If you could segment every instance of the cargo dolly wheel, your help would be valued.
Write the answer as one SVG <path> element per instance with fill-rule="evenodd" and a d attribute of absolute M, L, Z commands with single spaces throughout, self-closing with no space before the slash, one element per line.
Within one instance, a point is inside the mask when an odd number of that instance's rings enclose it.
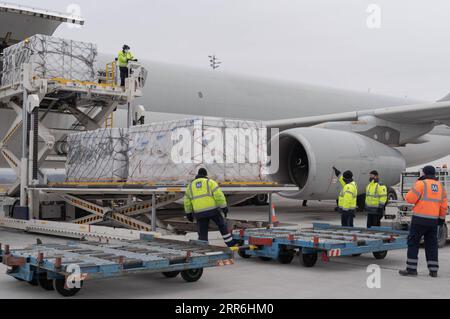
<path fill-rule="evenodd" d="M 272 260 L 273 259 L 269 257 L 259 256 L 259 259 L 263 261 L 267 262 Z"/>
<path fill-rule="evenodd" d="M 176 278 L 180 273 L 180 271 L 173 271 L 171 272 L 163 272 L 163 275 L 167 278 Z"/>
<path fill-rule="evenodd" d="M 387 251 L 383 251 L 379 252 L 374 252 L 373 255 L 377 260 L 381 260 L 385 259 L 388 253 Z"/>
<path fill-rule="evenodd" d="M 190 283 L 197 282 L 202 277 L 203 273 L 203 268 L 197 268 L 199 269 L 194 269 L 186 270 L 181 272 L 181 276 L 185 281 Z"/>
<path fill-rule="evenodd" d="M 279 255 L 278 257 L 278 261 L 282 264 L 288 264 L 292 263 L 296 253 L 295 250 L 282 250 Z"/>
<path fill-rule="evenodd" d="M 301 261 L 304 266 L 308 268 L 311 268 L 315 266 L 318 260 L 318 254 L 316 253 L 301 253 L 300 256 Z"/>
<path fill-rule="evenodd" d="M 38 282 L 40 287 L 47 291 L 54 291 L 53 280 L 49 280 L 46 273 L 41 273 L 36 276 L 38 276 L 37 279 Z"/>
<path fill-rule="evenodd" d="M 247 254 L 245 250 L 244 249 L 240 249 L 238 252 L 238 254 L 241 258 L 246 259 L 252 258 L 251 257 L 251 255 Z"/>
<path fill-rule="evenodd" d="M 32 286 L 38 286 L 39 284 L 38 279 L 36 274 L 32 277 L 34 278 L 30 281 L 27 282 Z"/>
<path fill-rule="evenodd" d="M 61 278 L 53 280 L 54 289 L 62 296 L 65 297 L 72 297 L 76 295 L 81 289 L 83 285 L 83 281 L 80 282 L 80 288 L 66 288 L 66 279 L 62 278 Z"/>

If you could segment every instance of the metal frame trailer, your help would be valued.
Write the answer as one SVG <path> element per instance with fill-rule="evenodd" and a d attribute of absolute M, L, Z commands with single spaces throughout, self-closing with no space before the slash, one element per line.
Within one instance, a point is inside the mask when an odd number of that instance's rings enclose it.
<path fill-rule="evenodd" d="M 274 259 L 283 264 L 291 264 L 297 252 L 304 267 L 315 267 L 320 254 L 323 261 L 328 262 L 332 257 L 351 256 L 358 256 L 362 254 L 372 253 L 377 260 L 385 259 L 388 251 L 406 249 L 408 233 L 387 228 L 349 228 L 324 224 L 314 224 L 312 229 L 303 229 L 303 230 L 283 228 L 237 230 L 233 232 L 233 238 L 240 243 L 241 247 L 238 253 L 243 258 L 249 258 L 254 256 L 266 261 Z"/>
<path fill-rule="evenodd" d="M 400 191 L 402 200 L 390 202 L 386 209 L 386 213 L 382 222 L 383 226 L 405 231 L 409 230 L 413 214 L 412 210 L 414 206 L 405 202 L 404 198 L 414 184 L 419 178 L 421 173 L 417 171 L 418 172 L 406 172 L 402 173 L 401 178 Z M 439 227 L 438 237 L 439 247 L 444 248 L 450 236 L 450 210 L 449 210 L 446 222 L 442 227 Z M 446 189 L 450 191 L 450 170 L 446 168 L 437 168 L 437 176 Z M 448 192 L 448 197 L 450 202 L 450 192 Z"/>
<path fill-rule="evenodd" d="M 130 241 L 122 241 L 115 243 L 87 242 L 69 242 L 65 244 L 39 244 L 23 249 L 12 249 L 8 246 L 0 246 L 1 261 L 8 267 L 7 274 L 20 281 L 24 281 L 34 286 L 38 285 L 45 290 L 55 290 L 64 297 L 70 297 L 76 295 L 87 280 L 104 279 L 142 273 L 161 273 L 168 278 L 175 278 L 180 274 L 186 282 L 196 282 L 202 277 L 203 269 L 212 267 L 230 265 L 234 264 L 232 251 L 227 248 L 216 247 L 197 241 L 186 242 L 158 239 L 148 236 L 142 236 L 140 240 Z"/>

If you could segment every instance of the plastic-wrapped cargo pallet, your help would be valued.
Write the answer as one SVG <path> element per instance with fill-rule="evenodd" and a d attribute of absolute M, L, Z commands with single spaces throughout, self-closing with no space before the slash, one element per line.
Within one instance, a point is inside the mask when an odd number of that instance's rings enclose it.
<path fill-rule="evenodd" d="M 132 128 L 129 132 L 130 141 L 129 150 L 129 165 L 128 182 L 151 182 L 163 184 L 185 184 L 194 178 L 199 168 L 204 167 L 209 171 L 209 177 L 220 182 L 260 182 L 265 180 L 265 167 L 267 159 L 267 134 L 262 122 L 218 119 L 219 118 L 199 118 L 160 123 Z"/>
<path fill-rule="evenodd" d="M 70 182 L 119 182 L 126 181 L 128 172 L 128 161 L 127 157 L 128 147 L 128 135 L 126 129 L 121 129 L 115 128 L 113 129 L 102 129 L 94 131 L 78 133 L 69 135 L 68 140 L 68 155 L 66 165 L 67 180 Z"/>
<path fill-rule="evenodd" d="M 8 85 L 16 83 L 20 80 L 20 68 L 23 63 L 30 63 L 32 66 L 33 75 L 38 77 L 47 79 L 58 78 L 90 82 L 97 82 L 97 72 L 95 64 L 97 56 L 97 48 L 95 44 L 69 40 L 43 35 L 34 35 L 28 39 L 11 46 L 4 50 L 4 56 L 2 85 Z"/>

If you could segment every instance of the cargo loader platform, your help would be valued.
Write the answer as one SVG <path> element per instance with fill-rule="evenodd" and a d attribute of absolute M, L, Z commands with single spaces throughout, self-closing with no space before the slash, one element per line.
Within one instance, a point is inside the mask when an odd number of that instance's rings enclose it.
<path fill-rule="evenodd" d="M 69 242 L 65 244 L 39 244 L 23 249 L 14 250 L 7 246 L 0 246 L 0 254 L 3 264 L 8 267 L 7 274 L 20 281 L 26 282 L 34 286 L 39 286 L 45 290 L 55 290 L 64 297 L 70 297 L 76 295 L 87 281 L 97 279 L 104 279 L 142 273 L 161 273 L 168 278 L 174 278 L 180 275 L 186 282 L 197 282 L 202 276 L 204 268 L 230 265 L 234 264 L 232 252 L 227 248 L 214 247 L 198 241 L 185 242 L 161 239 L 156 239 L 150 236 L 143 236 L 140 240 L 132 241 L 119 241 L 115 243 L 83 242 Z"/>
<path fill-rule="evenodd" d="M 326 224 L 314 224 L 313 228 L 304 230 L 282 228 L 237 230 L 233 231 L 233 238 L 241 244 L 239 255 L 243 258 L 249 258 L 254 256 L 266 261 L 274 259 L 283 264 L 290 264 L 298 252 L 302 264 L 306 267 L 314 267 L 320 255 L 325 263 L 331 258 L 345 256 L 358 256 L 362 254 L 372 253 L 376 259 L 380 260 L 386 258 L 388 251 L 406 249 L 408 233 L 403 231 L 398 231 L 387 228 L 348 228 Z"/>
<path fill-rule="evenodd" d="M 33 192 L 55 196 L 75 207 L 82 209 L 91 214 L 69 222 L 81 225 L 93 225 L 107 220 L 111 220 L 126 228 L 147 232 L 157 231 L 157 209 L 168 205 L 182 199 L 186 190 L 186 185 L 161 185 L 141 183 L 59 183 L 61 184 L 31 186 L 27 189 Z M 267 182 L 253 183 L 249 182 L 231 183 L 221 183 L 222 191 L 227 195 L 236 195 L 268 194 L 270 202 L 274 193 L 294 191 L 298 191 L 298 187 L 293 185 L 283 185 Z M 123 205 L 113 207 L 103 206 L 98 202 L 112 200 L 123 203 Z M 269 205 L 268 214 L 268 221 L 271 222 L 272 210 L 272 205 Z M 150 225 L 138 219 L 139 215 L 144 217 L 152 223 Z M 134 200 L 129 201 L 130 195 Z"/>

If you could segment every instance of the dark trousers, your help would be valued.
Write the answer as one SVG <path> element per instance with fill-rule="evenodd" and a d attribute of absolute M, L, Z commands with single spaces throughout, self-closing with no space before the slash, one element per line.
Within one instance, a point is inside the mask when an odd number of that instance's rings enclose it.
<path fill-rule="evenodd" d="M 367 220 L 367 228 L 376 227 L 380 227 L 381 225 L 381 223 L 382 215 L 378 214 L 374 214 L 368 213 Z"/>
<path fill-rule="evenodd" d="M 426 258 L 428 266 L 429 271 L 437 272 L 439 270 L 438 253 L 438 225 L 428 226 L 412 223 L 410 229 L 410 234 L 408 240 L 408 252 L 407 269 L 411 271 L 417 271 L 418 265 L 418 259 L 419 249 L 420 243 L 422 238 L 424 238 L 424 242 L 426 254 Z"/>
<path fill-rule="evenodd" d="M 211 216 L 205 217 L 197 218 L 198 232 L 200 241 L 208 241 L 208 237 L 209 227 L 210 221 L 213 221 L 217 226 L 224 240 L 228 247 L 234 247 L 235 243 L 230 232 L 226 223 L 221 213 L 218 211 L 216 212 L 209 215 Z"/>
<path fill-rule="evenodd" d="M 120 78 L 121 82 L 120 86 L 123 87 L 125 86 L 125 79 L 129 77 L 129 71 L 128 67 L 121 67 L 119 68 L 120 70 Z"/>
<path fill-rule="evenodd" d="M 341 223 L 343 227 L 354 227 L 354 222 L 355 212 L 353 211 L 342 211 L 342 210 L 340 211 L 341 215 Z"/>

